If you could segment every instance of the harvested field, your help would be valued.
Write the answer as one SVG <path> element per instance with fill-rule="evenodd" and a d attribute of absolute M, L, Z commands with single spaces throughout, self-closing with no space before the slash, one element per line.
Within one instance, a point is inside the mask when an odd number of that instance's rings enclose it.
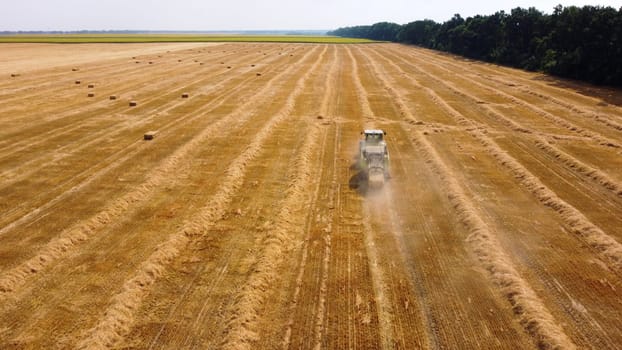
<path fill-rule="evenodd" d="M 0 58 L 0 349 L 322 349 L 617 349 L 622 343 L 622 128 L 622 92 L 578 85 L 537 75 L 394 44 L 186 43 L 67 46 L 39 44 L 2 44 Z M 386 130 L 392 176 L 380 191 L 367 191 L 364 177 L 356 167 L 359 133 L 366 127 Z M 78 82 L 92 82 L 101 98 L 84 99 L 88 89 Z"/>

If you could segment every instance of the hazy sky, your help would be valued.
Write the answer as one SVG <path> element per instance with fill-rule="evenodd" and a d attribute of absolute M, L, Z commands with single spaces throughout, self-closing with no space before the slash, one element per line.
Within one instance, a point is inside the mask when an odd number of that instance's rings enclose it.
<path fill-rule="evenodd" d="M 308 0 L 301 1 L 289 0 L 267 0 L 261 1 L 239 0 L 100 0 L 0 0 L 0 30 L 108 30 L 112 29 L 147 30 L 234 30 L 291 29 L 333 29 L 343 26 L 370 24 L 381 21 L 389 21 L 402 24 L 415 20 L 428 18 L 441 22 L 451 18 L 453 14 L 459 13 L 464 17 L 480 14 L 488 14 L 517 7 L 528 7 L 533 6 L 546 13 L 551 13 L 554 6 L 561 3 L 565 6 L 574 5 L 605 5 L 620 9 L 621 1 L 605 0 L 586 1 L 576 0 L 471 0 L 467 1 L 445 0 Z"/>

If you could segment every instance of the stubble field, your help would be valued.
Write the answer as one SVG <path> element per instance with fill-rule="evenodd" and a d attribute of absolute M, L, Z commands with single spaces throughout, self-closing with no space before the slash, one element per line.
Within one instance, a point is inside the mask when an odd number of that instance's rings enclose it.
<path fill-rule="evenodd" d="M 566 349 L 616 349 L 622 342 L 622 123 L 621 93 L 558 81 L 533 74 L 454 58 L 425 50 L 393 44 L 172 43 L 166 44 L 88 44 L 80 45 L 2 44 L 0 63 L 0 348 L 5 349 Z M 382 190 L 369 192 L 356 163 L 361 129 L 378 128 L 387 131 L 392 176 Z M 146 131 L 158 131 L 153 141 L 142 140 Z"/>

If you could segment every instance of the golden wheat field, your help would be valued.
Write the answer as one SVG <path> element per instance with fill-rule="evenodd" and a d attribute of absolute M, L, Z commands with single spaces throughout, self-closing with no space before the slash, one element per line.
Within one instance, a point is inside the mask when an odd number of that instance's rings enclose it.
<path fill-rule="evenodd" d="M 164 44 L 2 44 L 0 52 L 0 349 L 616 349 L 622 345 L 622 128 L 622 92 L 583 85 L 395 44 L 172 43 Z M 391 158 L 391 177 L 381 190 L 367 191 L 363 175 L 356 165 L 361 130 L 368 128 L 384 129 Z M 147 132 L 155 132 L 151 141 L 142 139 Z"/>

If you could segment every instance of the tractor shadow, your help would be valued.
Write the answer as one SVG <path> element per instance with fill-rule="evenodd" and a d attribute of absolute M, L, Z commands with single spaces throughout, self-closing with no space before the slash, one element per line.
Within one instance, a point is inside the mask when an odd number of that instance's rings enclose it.
<path fill-rule="evenodd" d="M 368 177 L 366 171 L 360 167 L 356 161 L 354 161 L 349 168 L 354 175 L 351 176 L 349 180 L 349 188 L 354 191 L 359 195 L 363 197 L 367 197 L 374 194 L 382 191 L 382 188 L 373 188 L 369 187 L 368 182 Z"/>
<path fill-rule="evenodd" d="M 354 175 L 350 177 L 349 182 L 349 188 L 355 191 L 362 196 L 366 196 L 369 190 L 368 186 L 367 175 L 364 171 L 360 169 L 355 164 L 349 168 L 354 172 Z"/>

